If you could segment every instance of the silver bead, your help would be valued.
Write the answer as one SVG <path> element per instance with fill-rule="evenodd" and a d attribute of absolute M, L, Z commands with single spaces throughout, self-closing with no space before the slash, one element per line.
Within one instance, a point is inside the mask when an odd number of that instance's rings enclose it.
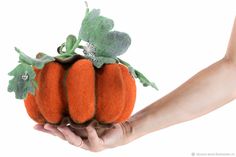
<path fill-rule="evenodd" d="M 27 73 L 25 73 L 21 76 L 22 80 L 26 81 L 27 80 L 28 80 L 29 77 Z"/>

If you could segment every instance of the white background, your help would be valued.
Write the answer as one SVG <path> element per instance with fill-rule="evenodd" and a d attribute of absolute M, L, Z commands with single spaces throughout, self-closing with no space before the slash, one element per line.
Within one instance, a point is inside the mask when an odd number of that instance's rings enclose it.
<path fill-rule="evenodd" d="M 66 156 L 72 157 L 85 156 L 118 157 L 123 156 L 148 156 L 163 157 L 178 156 L 185 157 L 192 156 L 191 153 L 236 153 L 236 101 L 232 102 L 217 110 L 200 118 L 164 129 L 148 135 L 124 146 L 98 153 L 92 153 L 73 146 L 53 136 L 38 132 L 33 129 L 34 122 L 28 117 L 24 108 L 23 101 L 15 100 L 14 93 L 7 93 L 7 85 L 10 78 L 7 73 L 16 66 L 18 56 L 12 47 L 17 46 L 32 57 L 39 51 L 52 55 L 56 55 L 56 49 L 65 39 L 68 34 L 77 34 L 85 11 L 84 1 L 80 0 L 60 0 L 56 1 L 42 0 L 37 1 L 27 0 L 0 0 L 0 47 L 1 53 L 0 70 L 0 95 L 1 99 L 0 120 L 0 156 L 16 156 L 33 157 L 53 156 L 57 157 Z M 115 22 L 115 30 L 123 31 L 129 33 L 132 38 L 132 45 L 122 58 L 141 71 L 157 84 L 160 90 L 157 92 L 151 88 L 143 88 L 137 81 L 138 93 L 134 113 L 173 90 L 197 72 L 218 60 L 224 56 L 236 11 L 236 0 L 230 0 L 161 0 L 147 0 L 143 1 L 121 0 L 88 0 L 90 8 L 100 8 L 103 15 L 112 18 Z"/>

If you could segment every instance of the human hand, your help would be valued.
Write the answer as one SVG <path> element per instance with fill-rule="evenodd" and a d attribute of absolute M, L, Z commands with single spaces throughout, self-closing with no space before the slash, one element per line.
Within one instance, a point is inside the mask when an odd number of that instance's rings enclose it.
<path fill-rule="evenodd" d="M 111 148 L 126 144 L 126 143 L 130 142 L 130 140 L 129 136 L 131 132 L 131 128 L 129 124 L 127 122 L 123 123 L 115 124 L 112 127 L 104 129 L 105 128 L 96 128 L 96 124 L 95 122 L 91 122 L 86 128 L 82 129 L 81 128 L 76 129 L 72 127 L 68 126 L 59 126 L 48 124 L 43 125 L 39 124 L 35 125 L 35 129 L 39 131 L 45 132 L 51 134 L 69 142 L 71 144 L 78 147 L 95 152 L 101 151 L 108 148 Z"/>

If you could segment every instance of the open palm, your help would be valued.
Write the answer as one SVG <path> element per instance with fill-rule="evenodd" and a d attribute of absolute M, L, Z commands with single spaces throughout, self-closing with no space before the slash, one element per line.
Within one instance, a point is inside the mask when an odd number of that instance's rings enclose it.
<path fill-rule="evenodd" d="M 75 146 L 80 147 L 84 149 L 96 152 L 105 149 L 114 147 L 128 143 L 127 137 L 126 136 L 125 125 L 121 123 L 122 124 L 115 124 L 111 127 L 106 129 L 102 128 L 95 128 L 94 123 L 90 123 L 86 128 L 82 129 L 77 129 L 67 126 L 57 126 L 49 124 L 41 125 L 42 124 L 37 124 L 34 129 L 44 132 L 57 136 L 64 140 L 68 141 L 71 144 Z"/>

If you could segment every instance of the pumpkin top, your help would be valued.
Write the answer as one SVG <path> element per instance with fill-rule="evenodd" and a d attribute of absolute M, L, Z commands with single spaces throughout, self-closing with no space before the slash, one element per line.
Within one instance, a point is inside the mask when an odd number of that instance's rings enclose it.
<path fill-rule="evenodd" d="M 61 63 L 67 63 L 72 60 L 82 58 L 86 58 L 92 61 L 93 65 L 97 68 L 101 68 L 105 64 L 118 63 L 123 64 L 128 67 L 130 72 L 134 77 L 139 79 L 141 83 L 145 86 L 151 86 L 156 89 L 157 89 L 156 85 L 148 80 L 144 75 L 132 67 L 131 65 L 117 57 L 117 56 L 121 55 L 126 52 L 131 43 L 131 38 L 127 33 L 116 31 L 112 31 L 114 24 L 113 20 L 100 15 L 100 9 L 94 9 L 90 11 L 86 3 L 87 8 L 86 11 L 85 16 L 82 22 L 78 37 L 72 35 L 68 35 L 65 43 L 61 44 L 57 49 L 59 55 L 54 57 L 49 56 L 44 53 L 39 53 L 35 59 L 28 56 L 16 47 L 15 49 L 19 54 L 19 64 L 8 74 L 14 78 L 9 81 L 8 90 L 10 92 L 15 92 L 15 97 L 18 99 L 25 99 L 29 92 L 34 94 L 37 87 L 37 83 L 35 80 L 36 75 L 33 69 L 34 66 L 39 69 L 43 68 L 45 64 L 53 61 L 57 61 Z M 83 50 L 84 55 L 82 56 L 76 53 L 75 50 L 79 48 Z M 82 45 L 80 41 L 84 41 L 87 45 Z"/>

